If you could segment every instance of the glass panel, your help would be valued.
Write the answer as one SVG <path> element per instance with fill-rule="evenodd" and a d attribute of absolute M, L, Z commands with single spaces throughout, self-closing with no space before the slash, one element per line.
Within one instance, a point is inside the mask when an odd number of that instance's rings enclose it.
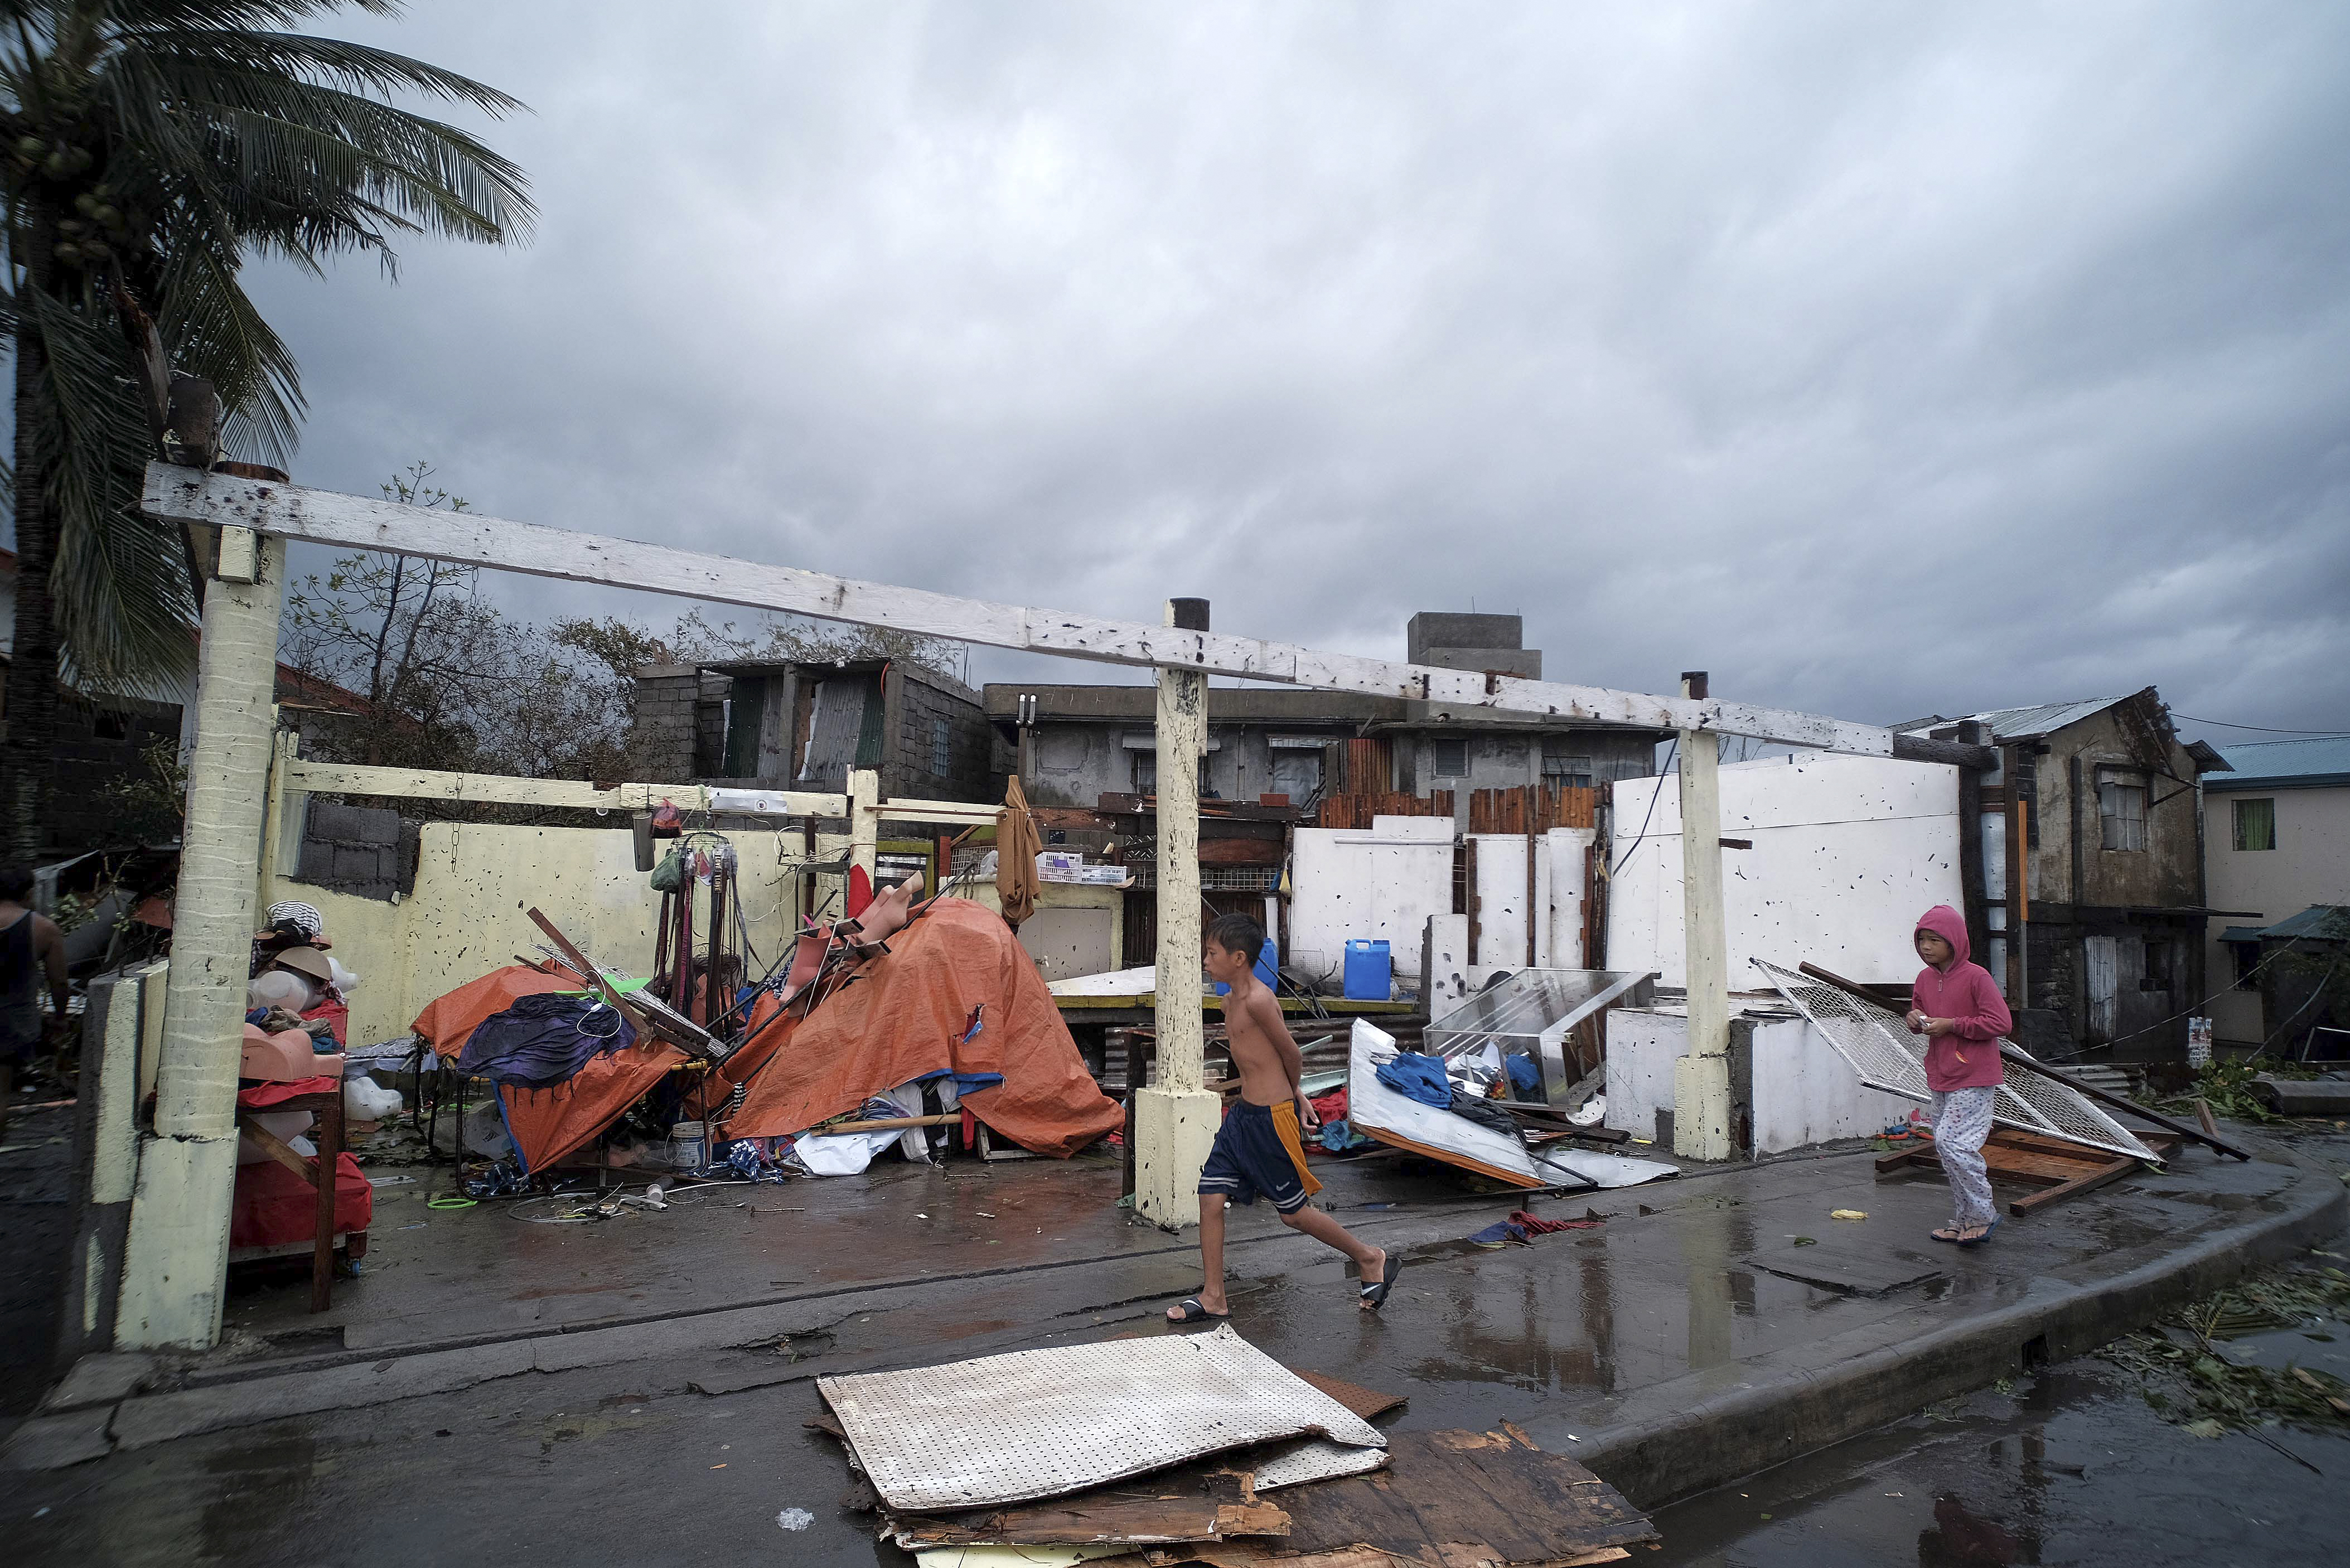
<path fill-rule="evenodd" d="M 2234 849 L 2241 851 L 2272 851 L 2276 847 L 2273 798 L 2237 799 L 2232 805 Z"/>

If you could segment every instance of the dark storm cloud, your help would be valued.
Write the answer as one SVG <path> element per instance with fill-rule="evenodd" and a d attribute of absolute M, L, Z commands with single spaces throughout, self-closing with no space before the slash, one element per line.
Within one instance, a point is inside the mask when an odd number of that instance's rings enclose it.
<path fill-rule="evenodd" d="M 398 289 L 348 264 L 326 285 L 272 279 L 265 297 L 302 355 L 314 405 L 300 477 L 353 490 L 421 455 L 483 511 L 974 595 L 1150 619 L 1170 593 L 1210 595 L 1219 628 L 1393 657 L 1415 607 L 1519 609 L 1552 677 L 1659 691 L 1682 668 L 1711 667 L 1717 692 L 1867 719 L 2160 688 L 2181 711 L 2262 724 L 2350 724 L 2350 12 L 2323 6 L 1366 6 L 451 4 L 364 34 L 489 79 L 538 110 L 492 136 L 532 171 L 546 213 L 538 243 L 519 254 L 413 246 Z M 516 586 L 515 601 L 669 615 L 667 603 Z M 980 657 L 979 674 L 1018 668 L 1083 680 L 1110 671 Z"/>

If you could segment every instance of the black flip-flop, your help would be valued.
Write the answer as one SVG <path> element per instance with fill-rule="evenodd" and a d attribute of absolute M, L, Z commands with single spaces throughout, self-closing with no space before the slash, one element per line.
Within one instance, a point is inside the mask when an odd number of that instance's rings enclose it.
<path fill-rule="evenodd" d="M 1182 1314 L 1179 1317 L 1162 1315 L 1169 1324 L 1185 1324 L 1211 1320 L 1221 1321 L 1230 1317 L 1229 1312 L 1219 1313 L 1207 1310 L 1197 1297 L 1188 1298 L 1178 1303 Z"/>
<path fill-rule="evenodd" d="M 1360 1287 L 1358 1294 L 1361 1304 L 1375 1312 L 1380 1310 L 1388 1297 L 1400 1270 L 1399 1261 L 1391 1255 L 1386 1262 L 1383 1280 Z"/>

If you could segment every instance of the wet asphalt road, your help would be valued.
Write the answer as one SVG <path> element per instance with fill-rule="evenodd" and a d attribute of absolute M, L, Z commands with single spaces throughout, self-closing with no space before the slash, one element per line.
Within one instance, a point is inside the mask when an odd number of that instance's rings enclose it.
<path fill-rule="evenodd" d="M 1985 1391 L 1657 1513 L 1664 1548 L 1646 1558 L 1658 1568 L 1837 1568 L 1846 1564 L 2067 1564 L 2164 1568 L 2190 1564 L 2338 1565 L 2350 1558 L 2350 1438 L 2272 1429 L 2268 1435 L 2318 1468 L 2320 1476 L 2241 1433 L 2203 1439 L 2167 1423 L 2147 1407 L 2133 1379 L 2093 1355 L 2060 1365 L 2002 1391 Z"/>

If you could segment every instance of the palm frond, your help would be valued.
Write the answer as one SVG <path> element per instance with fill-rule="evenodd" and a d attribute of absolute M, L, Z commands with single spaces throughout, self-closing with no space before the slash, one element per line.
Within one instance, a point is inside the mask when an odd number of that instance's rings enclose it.
<path fill-rule="evenodd" d="M 473 78 L 388 50 L 357 43 L 304 35 L 230 28 L 155 26 L 126 31 L 119 47 L 125 52 L 146 51 L 187 68 L 213 67 L 261 78 L 326 85 L 353 94 L 390 94 L 410 89 L 443 101 L 465 103 L 496 118 L 528 110 L 523 101 Z"/>
<path fill-rule="evenodd" d="M 144 416 L 121 373 L 120 340 L 109 320 L 73 311 L 62 301 L 33 293 L 25 299 L 26 327 L 39 334 L 46 353 L 48 417 L 32 422 L 33 457 L 51 473 L 49 499 L 57 517 L 58 543 L 51 580 L 67 677 L 115 691 L 186 673 L 193 664 L 193 601 L 177 535 L 144 517 L 139 510 L 143 469 L 151 441 Z"/>
<path fill-rule="evenodd" d="M 159 330 L 175 364 L 184 371 L 210 378 L 230 412 L 225 444 L 234 454 L 284 465 L 298 443 L 298 424 L 307 407 L 297 366 L 287 345 L 265 320 L 241 286 L 234 262 L 208 248 L 192 248 L 172 258 L 157 314 Z"/>

